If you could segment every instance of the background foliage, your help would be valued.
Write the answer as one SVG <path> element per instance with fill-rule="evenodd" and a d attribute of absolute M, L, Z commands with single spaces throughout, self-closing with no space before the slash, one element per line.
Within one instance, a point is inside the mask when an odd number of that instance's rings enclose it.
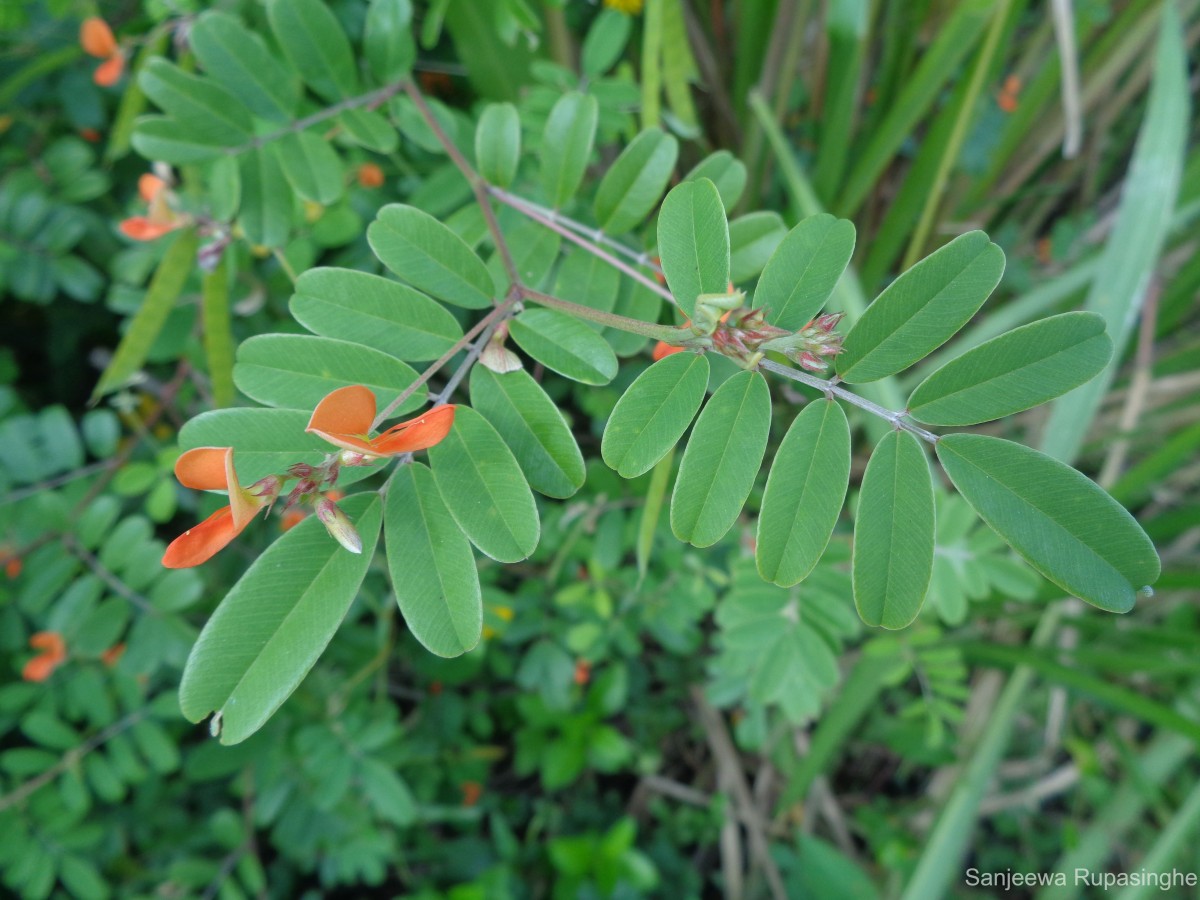
<path fill-rule="evenodd" d="M 1196 663 L 1197 237 L 1200 166 L 1184 65 L 1200 34 L 1193 0 L 1075 3 L 1066 22 L 1030 2 L 611 2 L 397 2 L 162 4 L 54 2 L 3 9 L 0 279 L 7 346 L 0 360 L 0 668 L 0 877 L 19 896 L 316 896 L 337 891 L 423 897 L 965 896 L 964 871 L 1197 870 Z M 605 421 L 648 360 L 648 340 L 531 307 L 509 326 L 529 376 L 474 369 L 463 395 L 514 446 L 521 424 L 503 413 L 547 396 L 571 432 L 541 464 L 510 477 L 554 499 L 537 498 L 540 541 L 521 532 L 478 563 L 483 643 L 457 660 L 429 655 L 396 613 L 396 559 L 362 557 L 363 583 L 322 659 L 263 730 L 228 748 L 180 718 L 177 688 L 199 627 L 284 523 L 273 517 L 201 570 L 162 570 L 163 542 L 220 505 L 174 483 L 177 452 L 235 432 L 245 484 L 319 448 L 302 412 L 344 379 L 372 384 L 386 403 L 461 336 L 470 310 L 485 308 L 506 270 L 470 189 L 412 98 L 396 86 L 412 65 L 440 127 L 491 183 L 601 227 L 639 259 L 663 233 L 642 224 L 673 179 L 688 178 L 689 214 L 715 198 L 729 213 L 730 277 L 751 282 L 798 220 L 836 229 L 826 210 L 855 223 L 858 243 L 827 307 L 856 317 L 901 272 L 957 235 L 984 227 L 1008 258 L 996 295 L 951 343 L 908 372 L 885 365 L 867 396 L 898 410 L 909 391 L 930 424 L 970 424 L 927 376 L 950 357 L 1043 316 L 1085 308 L 1103 317 L 1117 354 L 1088 390 L 942 443 L 940 458 L 1013 466 L 979 435 L 1019 441 L 1075 462 L 1136 514 L 1164 561 L 1156 593 L 1122 618 L 1081 606 L 1017 559 L 961 498 L 938 485 L 931 590 L 915 625 L 891 634 L 863 625 L 851 597 L 852 529 L 874 527 L 855 512 L 878 422 L 851 409 L 850 499 L 824 555 L 801 584 L 783 587 L 760 578 L 771 539 L 747 516 L 703 551 L 678 542 L 706 524 L 665 497 L 674 470 L 688 480 L 687 451 L 610 457 Z M 588 307 L 676 324 L 652 289 L 621 278 L 510 202 L 497 215 L 525 284 L 554 292 L 586 283 Z M 114 28 L 125 75 L 103 87 L 78 40 L 81 19 L 99 12 Z M 784 433 L 798 406 L 826 421 L 818 394 L 796 385 L 771 400 L 768 458 L 790 452 Z M 678 354 L 663 361 L 728 394 L 750 381 L 724 359 Z M 328 358 L 347 340 L 378 350 L 371 369 L 313 378 L 304 355 Z M 275 550 L 312 566 L 334 546 L 311 520 Z M 381 328 L 373 312 L 397 290 L 421 316 Z M 138 194 L 150 159 L 173 163 L 169 196 Z M 154 216 L 174 229 L 157 241 L 131 241 L 124 223 Z M 387 498 L 429 490 L 430 471 L 417 462 Z M 764 472 L 747 488 L 749 509 L 766 519 L 772 486 Z M 711 253 L 700 255 L 697 291 L 725 289 Z M 393 281 L 332 272 L 381 272 L 376 257 L 446 308 Z M 451 289 L 420 264 L 458 252 Z M 1032 351 L 1026 341 L 1001 346 L 994 359 Z"/>

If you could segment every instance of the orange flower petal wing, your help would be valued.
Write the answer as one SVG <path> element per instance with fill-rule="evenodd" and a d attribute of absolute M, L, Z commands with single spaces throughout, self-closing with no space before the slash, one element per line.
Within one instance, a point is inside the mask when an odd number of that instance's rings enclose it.
<path fill-rule="evenodd" d="M 109 87 L 117 83 L 123 74 L 125 63 L 124 57 L 118 53 L 111 56 L 98 66 L 93 75 L 94 84 L 104 87 Z"/>
<path fill-rule="evenodd" d="M 44 654 L 61 660 L 66 656 L 65 640 L 60 633 L 52 631 L 35 632 L 30 638 L 29 643 L 31 647 L 42 650 Z"/>
<path fill-rule="evenodd" d="M 139 178 L 138 182 L 139 194 L 142 200 L 148 204 L 152 202 L 166 187 L 166 183 L 159 177 L 151 173 L 143 173 Z"/>
<path fill-rule="evenodd" d="M 306 429 L 310 433 L 341 435 L 358 435 L 364 438 L 370 429 L 376 410 L 375 396 L 372 391 L 362 385 L 350 385 L 333 391 L 320 401 L 314 411 Z"/>
<path fill-rule="evenodd" d="M 175 466 L 175 476 L 183 486 L 198 490 L 230 490 L 229 469 L 232 465 L 232 449 L 225 447 L 200 447 L 184 452 L 177 460 Z M 227 465 L 227 457 L 230 461 Z"/>
<path fill-rule="evenodd" d="M 182 223 L 176 222 L 164 223 L 152 221 L 146 217 L 140 216 L 135 216 L 122 221 L 119 226 L 121 233 L 133 240 L 144 241 L 155 240 L 178 227 Z"/>
<path fill-rule="evenodd" d="M 421 416 L 395 425 L 371 441 L 372 449 L 378 454 L 391 455 L 425 449 L 435 445 L 445 438 L 454 423 L 455 405 L 440 405 Z"/>
<path fill-rule="evenodd" d="M 190 529 L 171 543 L 167 548 L 162 560 L 162 565 L 167 568 L 184 568 L 196 566 L 205 562 L 231 542 L 242 529 L 235 527 L 231 508 L 227 506 L 220 509 L 203 522 Z"/>
<path fill-rule="evenodd" d="M 89 55 L 100 58 L 108 58 L 117 51 L 117 42 L 111 29 L 105 21 L 98 17 L 89 17 L 82 22 L 80 32 L 80 43 L 83 50 Z"/>

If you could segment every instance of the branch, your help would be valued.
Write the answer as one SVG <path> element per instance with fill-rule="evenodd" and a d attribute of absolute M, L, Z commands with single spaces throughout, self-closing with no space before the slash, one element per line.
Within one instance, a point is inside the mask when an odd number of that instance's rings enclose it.
<path fill-rule="evenodd" d="M 678 344 L 682 344 L 696 336 L 690 329 L 642 322 L 636 319 L 595 309 L 527 288 L 521 286 L 520 295 L 524 298 L 545 306 L 566 312 L 576 317 L 590 320 L 598 324 L 650 338 Z"/>
<path fill-rule="evenodd" d="M 940 439 L 937 435 L 905 419 L 906 412 L 897 412 L 889 410 L 846 389 L 832 379 L 822 379 L 815 376 L 770 360 L 762 360 L 759 367 L 834 395 L 857 407 L 880 417 L 892 424 L 895 428 L 908 431 L 933 445 Z"/>
<path fill-rule="evenodd" d="M 62 536 L 63 545 L 84 564 L 112 590 L 149 615 L 157 617 L 162 614 L 147 598 L 133 590 L 103 564 L 100 560 L 81 545 L 73 534 L 67 533 Z"/>
<path fill-rule="evenodd" d="M 433 133 L 452 161 L 469 183 L 483 213 L 497 250 L 500 254 L 511 284 L 520 284 L 520 277 L 506 240 L 499 226 L 487 195 L 487 182 L 478 174 L 446 133 L 421 93 L 412 82 L 404 82 L 403 89 L 414 103 Z"/>
<path fill-rule="evenodd" d="M 242 145 L 225 149 L 224 154 L 234 156 L 263 146 L 290 134 L 305 131 L 310 127 L 348 110 L 363 107 L 371 108 L 381 104 L 405 88 L 407 82 L 396 82 L 371 92 L 341 101 L 268 134 L 256 137 Z"/>

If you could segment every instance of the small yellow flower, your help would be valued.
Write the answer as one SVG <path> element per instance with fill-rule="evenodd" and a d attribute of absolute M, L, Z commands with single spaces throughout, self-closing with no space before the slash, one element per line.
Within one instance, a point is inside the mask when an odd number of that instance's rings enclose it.
<path fill-rule="evenodd" d="M 641 13 L 643 8 L 643 0 L 604 0 L 604 5 L 607 7 L 629 15 L 636 15 Z"/>

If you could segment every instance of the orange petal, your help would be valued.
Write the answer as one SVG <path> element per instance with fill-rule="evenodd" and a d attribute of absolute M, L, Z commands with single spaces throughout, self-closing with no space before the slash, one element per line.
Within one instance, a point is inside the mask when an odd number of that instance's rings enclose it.
<path fill-rule="evenodd" d="M 455 405 L 440 405 L 421 416 L 398 424 L 390 428 L 370 442 L 372 450 L 377 454 L 392 455 L 425 449 L 435 445 L 444 439 L 453 425 L 455 410 Z"/>
<path fill-rule="evenodd" d="M 121 642 L 116 644 L 101 653 L 101 661 L 107 666 L 111 668 L 117 664 L 125 651 L 126 647 L 125 643 Z"/>
<path fill-rule="evenodd" d="M 149 241 L 154 240 L 168 233 L 178 227 L 182 222 L 154 222 L 144 216 L 135 216 L 122 221 L 119 226 L 120 231 L 126 236 L 134 240 L 143 241 Z"/>
<path fill-rule="evenodd" d="M 365 439 L 376 413 L 376 400 L 372 391 L 362 385 L 350 385 L 333 391 L 321 400 L 315 409 L 305 431 L 310 433 L 342 435 L 357 435 Z"/>
<path fill-rule="evenodd" d="M 263 502 L 248 491 L 240 486 L 233 459 L 233 449 L 229 448 L 225 457 L 225 472 L 235 529 L 240 532 L 257 513 L 259 509 L 263 506 Z"/>
<path fill-rule="evenodd" d="M 365 188 L 372 189 L 377 188 L 383 185 L 385 179 L 383 171 L 378 165 L 370 162 L 361 164 L 357 171 L 357 179 L 360 185 Z"/>
<path fill-rule="evenodd" d="M 96 84 L 103 87 L 110 87 L 117 83 L 123 74 L 125 63 L 124 57 L 120 53 L 116 53 L 104 61 L 93 73 L 93 79 Z"/>
<path fill-rule="evenodd" d="M 229 490 L 227 459 L 232 457 L 232 448 L 224 447 L 199 447 L 184 452 L 177 460 L 175 466 L 175 476 L 183 486 L 198 490 Z"/>
<path fill-rule="evenodd" d="M 190 529 L 171 543 L 167 548 L 162 560 L 162 566 L 169 568 L 183 568 L 196 566 L 205 562 L 231 542 L 240 532 L 242 528 L 235 527 L 231 507 L 227 506 L 220 509 L 203 522 Z"/>
<path fill-rule="evenodd" d="M 660 340 L 656 345 L 652 353 L 652 357 L 654 361 L 658 361 L 668 356 L 686 349 L 680 346 L 674 346 Z"/>
<path fill-rule="evenodd" d="M 143 173 L 139 178 L 138 184 L 139 194 L 144 202 L 151 203 L 167 186 L 165 181 L 152 173 Z"/>
<path fill-rule="evenodd" d="M 42 650 L 44 655 L 59 660 L 64 659 L 66 655 L 65 641 L 60 633 L 51 631 L 33 633 L 28 642 L 32 648 Z"/>
<path fill-rule="evenodd" d="M 118 47 L 116 40 L 110 27 L 104 20 L 98 17 L 89 17 L 82 22 L 80 32 L 80 43 L 85 53 L 98 58 L 107 58 L 111 56 L 117 51 Z"/>
<path fill-rule="evenodd" d="M 307 431 L 316 434 L 330 443 L 340 448 L 353 451 L 372 458 L 381 458 L 382 454 L 376 451 L 371 441 L 363 437 L 357 435 L 326 432 L 309 427 Z"/>
<path fill-rule="evenodd" d="M 33 658 L 26 663 L 22 672 L 23 680 L 34 682 L 41 682 L 47 680 L 56 668 L 63 662 L 47 654 L 43 654 Z"/>

